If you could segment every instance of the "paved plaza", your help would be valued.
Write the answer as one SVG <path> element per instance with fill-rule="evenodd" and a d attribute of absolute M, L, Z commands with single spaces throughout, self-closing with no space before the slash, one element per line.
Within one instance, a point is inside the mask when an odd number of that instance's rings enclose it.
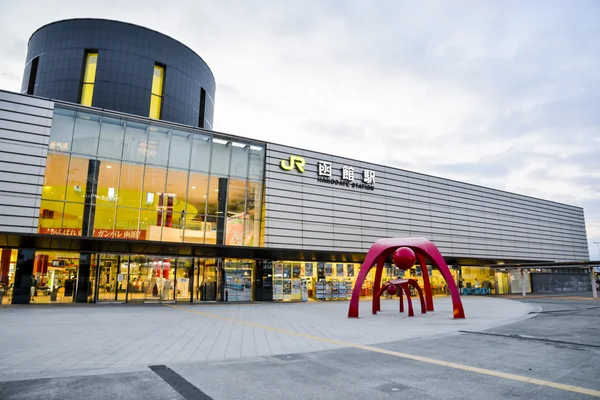
<path fill-rule="evenodd" d="M 382 312 L 375 316 L 370 314 L 370 302 L 361 301 L 361 319 L 346 319 L 348 302 L 315 302 L 291 304 L 127 305 L 10 306 L 0 308 L 0 399 L 80 399 L 132 399 L 375 398 L 404 398 L 409 395 L 427 399 L 482 397 L 489 399 L 512 397 L 578 399 L 600 395 L 600 385 L 595 376 L 600 367 L 600 340 L 597 334 L 600 302 L 591 300 L 535 299 L 524 301 L 497 298 L 463 297 L 467 319 L 453 320 L 450 298 L 435 298 L 436 311 L 411 318 L 399 313 L 397 300 L 382 301 Z"/>

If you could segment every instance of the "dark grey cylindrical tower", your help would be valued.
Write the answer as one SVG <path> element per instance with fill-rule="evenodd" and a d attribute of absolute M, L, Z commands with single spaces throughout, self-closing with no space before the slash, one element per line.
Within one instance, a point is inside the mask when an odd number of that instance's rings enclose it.
<path fill-rule="evenodd" d="M 51 23 L 38 29 L 29 40 L 26 64 L 22 85 L 22 93 L 80 104 L 194 126 L 213 129 L 214 102 L 216 85 L 214 77 L 208 65 L 192 50 L 178 41 L 160 33 L 140 26 L 122 22 L 99 19 L 71 19 Z"/>

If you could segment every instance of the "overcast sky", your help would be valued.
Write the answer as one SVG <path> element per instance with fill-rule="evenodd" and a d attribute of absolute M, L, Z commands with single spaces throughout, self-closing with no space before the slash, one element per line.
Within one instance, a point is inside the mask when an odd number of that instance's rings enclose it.
<path fill-rule="evenodd" d="M 178 39 L 196 51 L 210 65 L 217 82 L 215 130 L 355 158 L 581 206 L 585 209 L 591 259 L 599 259 L 598 248 L 592 242 L 600 239 L 600 1 L 526 1 L 398 1 L 252 0 L 186 1 L 114 0 L 93 1 L 26 1 L 0 0 L 0 88 L 19 92 L 28 38 L 38 27 L 51 21 L 76 17 L 95 17 L 116 19 L 146 26 Z"/>

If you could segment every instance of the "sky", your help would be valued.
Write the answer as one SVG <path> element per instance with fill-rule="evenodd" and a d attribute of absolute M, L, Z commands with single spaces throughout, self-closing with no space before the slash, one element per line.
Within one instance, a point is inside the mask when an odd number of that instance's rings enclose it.
<path fill-rule="evenodd" d="M 56 20 L 79 17 L 110 18 L 142 25 L 171 36 L 192 48 L 210 65 L 217 83 L 214 130 L 363 160 L 584 207 L 591 259 L 600 259 L 598 246 L 592 242 L 600 240 L 600 25 L 600 1 L 510 0 L 506 1 L 300 0 L 138 1 L 0 0 L 0 89 L 20 92 L 28 38 L 38 27 Z"/>

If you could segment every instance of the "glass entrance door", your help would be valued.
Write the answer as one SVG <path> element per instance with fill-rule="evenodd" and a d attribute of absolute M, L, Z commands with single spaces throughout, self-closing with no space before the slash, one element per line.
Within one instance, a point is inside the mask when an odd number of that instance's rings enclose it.
<path fill-rule="evenodd" d="M 140 268 L 142 276 L 144 280 L 144 302 L 155 302 L 174 301 L 175 271 L 175 259 L 163 258 L 157 258 L 149 257 L 146 262 Z"/>
<path fill-rule="evenodd" d="M 221 285 L 219 285 L 219 259 L 199 259 L 194 269 L 194 302 L 216 301 L 220 298 L 218 294 Z"/>
<path fill-rule="evenodd" d="M 125 302 L 129 277 L 128 256 L 112 255 L 108 255 L 100 255 L 100 261 L 97 267 L 96 288 L 97 298 L 95 299 L 99 302 Z"/>
<path fill-rule="evenodd" d="M 193 259 L 187 258 L 179 258 L 177 260 L 175 276 L 175 293 L 176 301 L 181 302 L 190 302 L 192 293 L 192 287 L 191 287 L 194 270 L 193 265 Z"/>
<path fill-rule="evenodd" d="M 504 272 L 495 272 L 495 279 L 497 283 L 497 287 L 498 289 L 497 294 L 509 294 L 510 292 L 510 288 L 509 284 L 508 273 Z"/>

